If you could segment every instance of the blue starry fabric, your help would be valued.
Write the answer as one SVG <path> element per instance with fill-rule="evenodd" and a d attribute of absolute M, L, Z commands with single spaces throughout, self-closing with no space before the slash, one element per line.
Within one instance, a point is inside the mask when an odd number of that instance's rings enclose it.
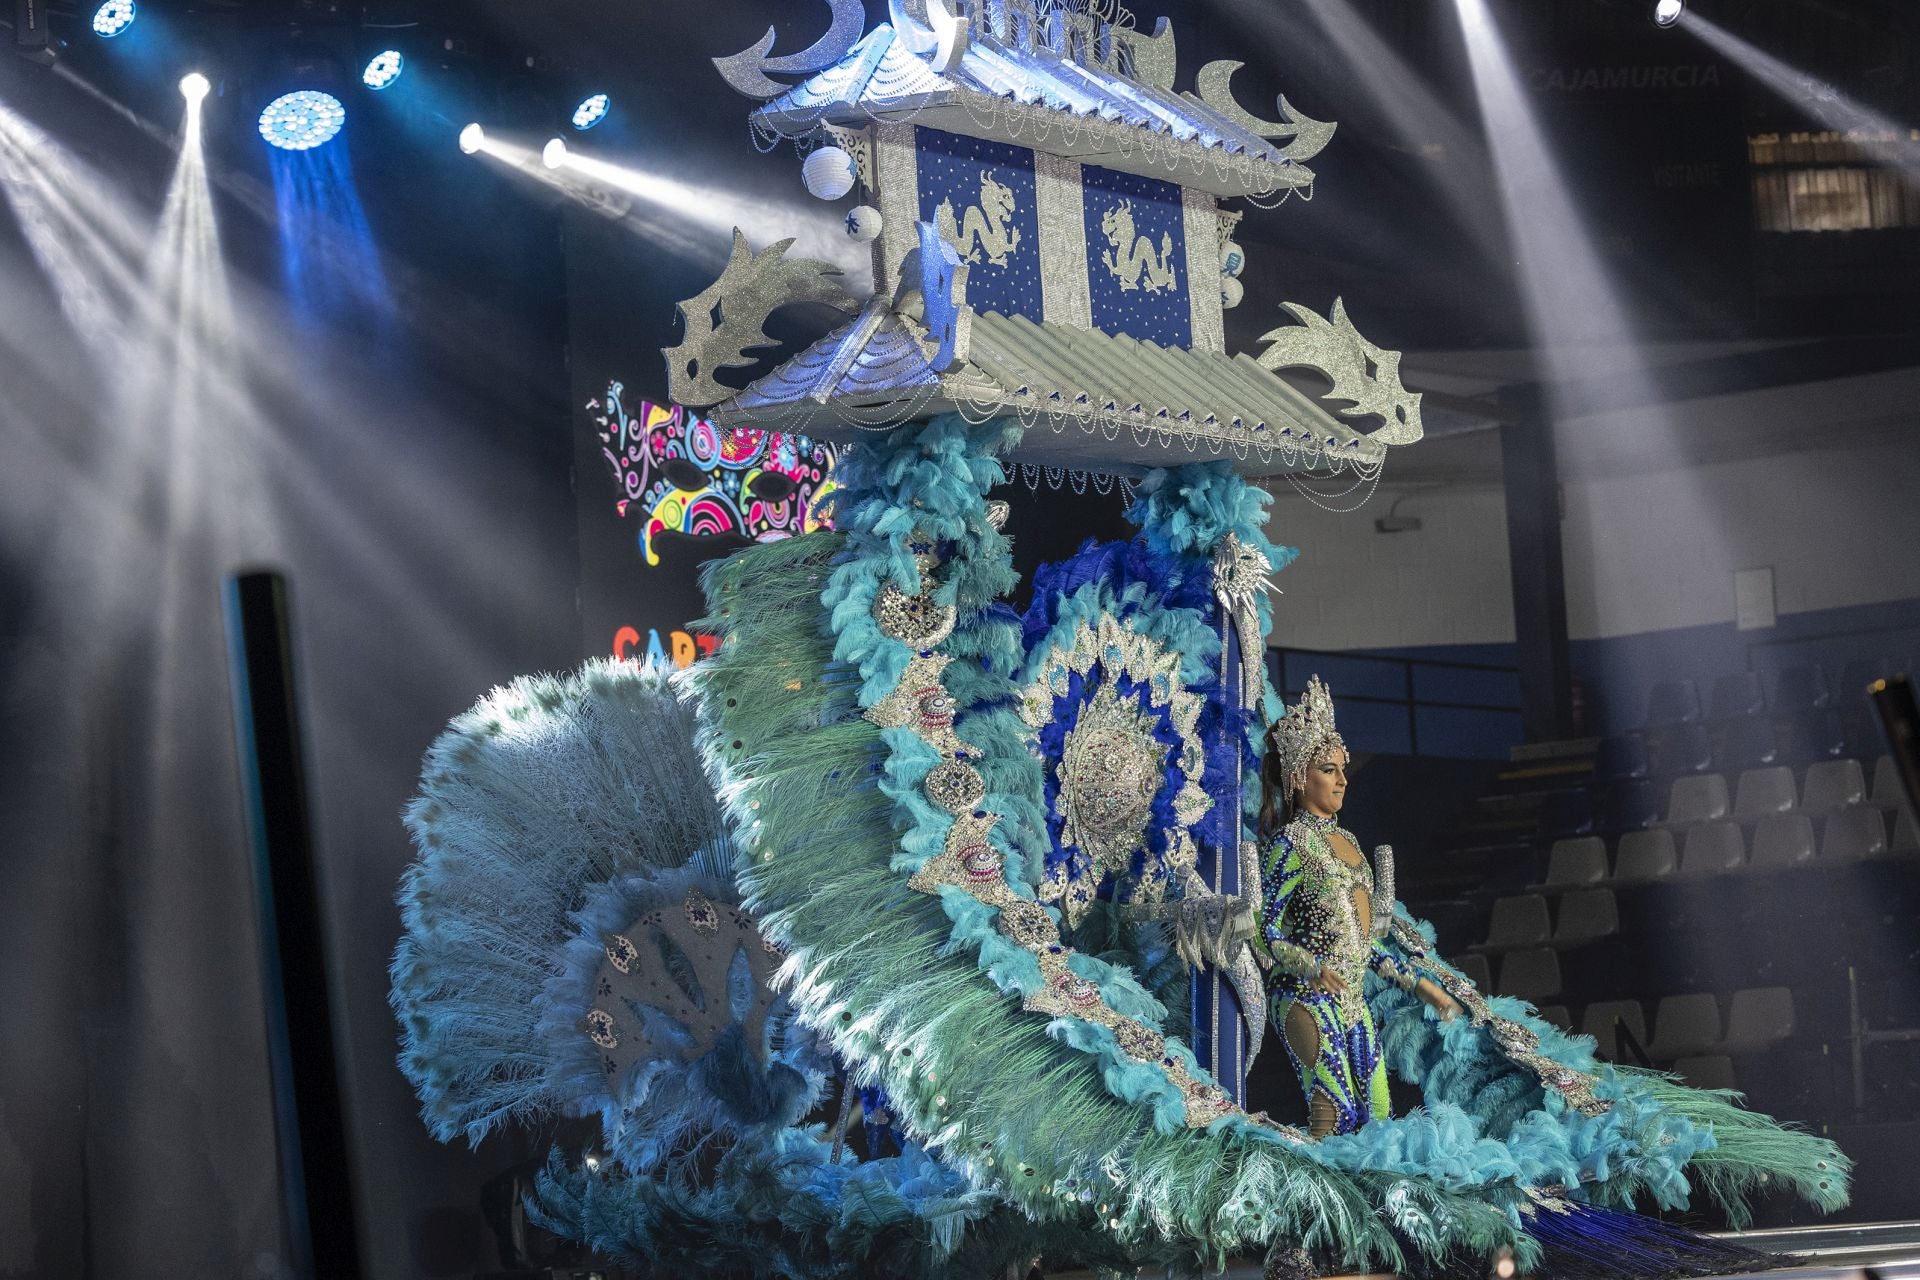
<path fill-rule="evenodd" d="M 1171 183 L 1086 165 L 1083 170 L 1084 214 L 1092 324 L 1097 330 L 1170 347 L 1190 347 L 1192 340 L 1182 189 Z"/>
<path fill-rule="evenodd" d="M 916 141 L 920 219 L 933 223 L 968 265 L 967 292 L 970 309 L 1025 317 L 1037 323 L 1045 320 L 1041 281 L 1034 159 L 1029 149 L 917 127 Z"/>

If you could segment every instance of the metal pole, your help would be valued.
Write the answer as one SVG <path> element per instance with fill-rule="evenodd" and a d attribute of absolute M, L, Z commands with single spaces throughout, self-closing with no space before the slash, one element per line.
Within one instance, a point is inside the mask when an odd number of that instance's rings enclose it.
<path fill-rule="evenodd" d="M 284 1217 L 293 1269 L 302 1280 L 355 1280 L 362 1274 L 343 1105 L 336 1063 L 322 907 L 312 848 L 291 649 L 286 583 L 278 573 L 248 572 L 228 578 L 226 606 L 238 752 L 250 835 Z"/>

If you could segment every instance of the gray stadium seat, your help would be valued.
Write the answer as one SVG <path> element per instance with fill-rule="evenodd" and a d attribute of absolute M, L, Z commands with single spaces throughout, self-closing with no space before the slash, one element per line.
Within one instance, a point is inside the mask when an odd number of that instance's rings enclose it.
<path fill-rule="evenodd" d="M 1695 1055 L 1676 1060 L 1672 1068 L 1689 1086 L 1699 1089 L 1739 1089 L 1732 1059 L 1725 1055 Z"/>
<path fill-rule="evenodd" d="M 1883 754 L 1877 758 L 1874 767 L 1870 795 L 1871 803 L 1885 807 L 1899 807 L 1905 804 L 1906 799 L 1892 755 Z"/>
<path fill-rule="evenodd" d="M 1719 1047 L 1722 1032 L 1717 999 L 1710 993 L 1666 996 L 1659 1001 L 1654 1020 L 1653 1041 L 1648 1047 L 1650 1056 L 1656 1060 L 1668 1062 L 1713 1051 Z"/>
<path fill-rule="evenodd" d="M 1499 951 L 1544 944 L 1550 939 L 1550 925 L 1548 908 L 1545 898 L 1537 894 L 1498 898 L 1492 905 L 1489 932 L 1484 948 L 1490 951 Z"/>
<path fill-rule="evenodd" d="M 1811 821 L 1803 814 L 1794 813 L 1770 816 L 1761 820 L 1754 828 L 1751 863 L 1756 868 L 1778 868 L 1802 865 L 1811 861 L 1815 853 L 1814 835 Z"/>
<path fill-rule="evenodd" d="M 1615 879 L 1622 881 L 1656 880 L 1670 877 L 1676 873 L 1678 860 L 1672 832 L 1657 829 L 1625 833 L 1620 838 L 1616 856 Z"/>
<path fill-rule="evenodd" d="M 1685 831 L 1680 872 L 1685 875 L 1714 875 L 1738 869 L 1746 862 L 1745 836 L 1741 827 L 1733 822 L 1715 822 L 1696 825 Z"/>
<path fill-rule="evenodd" d="M 1920 824 L 1916 824 L 1915 820 L 1911 812 L 1903 809 L 1898 812 L 1894 826 L 1894 835 L 1891 847 L 1895 852 L 1913 852 L 1920 851 Z"/>
<path fill-rule="evenodd" d="M 1549 887 L 1584 886 L 1596 884 L 1605 880 L 1608 873 L 1607 851 L 1604 841 L 1597 837 L 1581 837 L 1556 841 L 1550 851 L 1545 883 Z"/>
<path fill-rule="evenodd" d="M 1571 1016 L 1567 1007 L 1563 1005 L 1554 1005 L 1541 1008 L 1537 1011 L 1539 1017 L 1564 1032 L 1570 1032 L 1572 1028 Z"/>
<path fill-rule="evenodd" d="M 1491 971 L 1488 961 L 1482 954 L 1467 954 L 1456 959 L 1451 963 L 1482 993 L 1491 991 L 1492 985 Z"/>
<path fill-rule="evenodd" d="M 1870 857 L 1886 851 L 1887 846 L 1884 816 L 1878 808 L 1856 807 L 1837 810 L 1827 816 L 1823 825 L 1820 855 L 1825 860 L 1846 860 Z"/>
<path fill-rule="evenodd" d="M 1535 1003 L 1559 994 L 1563 985 L 1557 954 L 1550 948 L 1541 947 L 1511 951 L 1501 959 L 1497 992 Z"/>
<path fill-rule="evenodd" d="M 1797 807 L 1797 796 L 1792 770 L 1783 765 L 1743 771 L 1738 780 L 1733 815 L 1737 821 L 1751 822 L 1771 814 L 1791 811 Z"/>
<path fill-rule="evenodd" d="M 1624 1021 L 1633 1039 L 1644 1048 L 1648 1044 L 1643 1006 L 1636 1000 L 1591 1002 L 1583 1012 L 1580 1031 L 1596 1040 L 1599 1052 L 1611 1059 L 1615 1051 L 1615 1023 Z"/>
<path fill-rule="evenodd" d="M 1718 773 L 1677 777 L 1671 785 L 1666 821 L 1670 825 L 1684 825 L 1721 819 L 1727 816 L 1729 809 L 1727 781 Z"/>
<path fill-rule="evenodd" d="M 1733 995 L 1730 1006 L 1724 1048 L 1730 1053 L 1752 1052 L 1791 1039 L 1795 1030 L 1795 1011 L 1792 993 L 1788 988 L 1774 986 L 1738 990 Z"/>
<path fill-rule="evenodd" d="M 1859 760 L 1848 758 L 1816 762 L 1808 767 L 1803 786 L 1801 808 L 1814 815 L 1830 810 L 1863 803 L 1866 798 L 1866 782 Z"/>
<path fill-rule="evenodd" d="M 1571 890 L 1562 896 L 1553 940 L 1556 946 L 1574 946 L 1617 934 L 1620 926 L 1616 898 L 1611 889 Z"/>

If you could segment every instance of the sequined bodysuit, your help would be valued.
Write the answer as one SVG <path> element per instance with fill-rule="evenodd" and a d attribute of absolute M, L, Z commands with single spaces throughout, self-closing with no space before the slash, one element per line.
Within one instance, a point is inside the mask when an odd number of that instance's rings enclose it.
<path fill-rule="evenodd" d="M 1395 962 L 1372 938 L 1373 869 L 1366 862 L 1350 863 L 1337 854 L 1331 833 L 1347 836 L 1333 820 L 1303 815 L 1290 822 L 1271 844 L 1263 861 L 1261 937 L 1275 963 L 1269 985 L 1271 1025 L 1286 1028 L 1288 1014 L 1297 1002 L 1312 1016 L 1319 1037 L 1315 1061 L 1302 1063 L 1291 1037 L 1283 1037 L 1309 1099 L 1317 1092 L 1331 1101 L 1336 1113 L 1336 1134 L 1354 1131 L 1369 1119 L 1388 1115 L 1387 1081 L 1375 1030 L 1362 993 L 1368 967 L 1385 970 Z M 1324 966 L 1346 984 L 1340 995 L 1315 989 L 1313 979 Z"/>

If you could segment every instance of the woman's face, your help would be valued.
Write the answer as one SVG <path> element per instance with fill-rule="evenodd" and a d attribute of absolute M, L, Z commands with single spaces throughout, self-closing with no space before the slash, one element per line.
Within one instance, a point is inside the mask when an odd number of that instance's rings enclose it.
<path fill-rule="evenodd" d="M 1335 751 L 1310 765 L 1300 784 L 1300 799 L 1303 809 L 1319 817 L 1332 817 L 1341 810 L 1347 785 L 1346 768 L 1348 757 L 1344 751 Z"/>

